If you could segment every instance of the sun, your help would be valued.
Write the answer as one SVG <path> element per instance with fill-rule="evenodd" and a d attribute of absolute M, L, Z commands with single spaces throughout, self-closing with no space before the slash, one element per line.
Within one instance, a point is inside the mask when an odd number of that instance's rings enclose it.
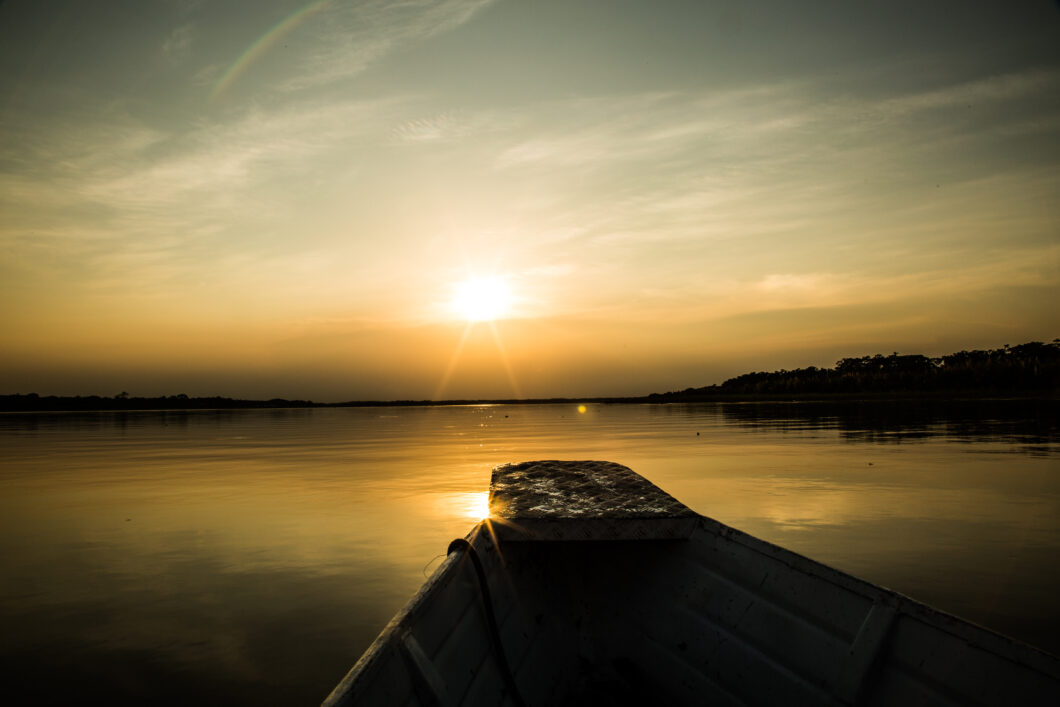
<path fill-rule="evenodd" d="M 504 278 L 499 276 L 471 278 L 455 285 L 453 298 L 450 303 L 451 308 L 455 314 L 470 322 L 483 322 L 502 318 L 510 313 L 513 297 L 510 287 Z"/>

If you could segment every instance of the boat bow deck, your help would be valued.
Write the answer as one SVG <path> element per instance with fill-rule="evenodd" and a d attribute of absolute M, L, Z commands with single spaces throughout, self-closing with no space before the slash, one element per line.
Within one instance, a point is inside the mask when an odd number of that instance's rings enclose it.
<path fill-rule="evenodd" d="M 694 531 L 698 517 L 695 512 L 629 468 L 610 461 L 567 461 L 545 460 L 498 466 L 493 470 L 489 501 L 492 524 L 499 539 L 515 541 L 620 540 L 688 539 Z"/>
<path fill-rule="evenodd" d="M 327 699 L 324 705 L 579 705 L 589 703 L 751 706 L 775 704 L 836 707 L 914 705 L 1030 705 L 1049 707 L 1060 704 L 1060 662 L 1054 657 L 701 516 L 625 466 L 599 461 L 534 461 L 495 468 L 491 486 L 491 518 L 477 525 L 388 626 Z"/>

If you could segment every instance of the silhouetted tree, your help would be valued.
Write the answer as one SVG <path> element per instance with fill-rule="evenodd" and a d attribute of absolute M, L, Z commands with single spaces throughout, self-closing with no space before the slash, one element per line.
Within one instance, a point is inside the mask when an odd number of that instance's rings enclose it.
<path fill-rule="evenodd" d="M 768 372 L 750 372 L 727 380 L 720 385 L 688 389 L 682 393 L 669 394 L 671 398 L 692 399 L 723 395 L 778 395 L 816 393 L 921 392 L 988 392 L 994 394 L 1056 390 L 1060 385 L 1060 339 L 1054 339 L 1051 343 L 1033 342 L 991 350 L 962 351 L 940 357 L 931 358 L 923 355 L 879 354 L 841 359 L 830 369 L 809 368 Z"/>

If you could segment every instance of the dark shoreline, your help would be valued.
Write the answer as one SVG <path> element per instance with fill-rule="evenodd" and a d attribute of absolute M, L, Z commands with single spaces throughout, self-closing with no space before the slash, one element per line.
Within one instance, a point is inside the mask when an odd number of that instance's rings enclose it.
<path fill-rule="evenodd" d="M 618 397 L 566 397 L 507 399 L 392 400 L 387 401 L 367 400 L 330 403 L 287 399 L 251 400 L 210 397 L 197 398 L 181 396 L 169 396 L 149 398 L 106 398 L 98 396 L 66 396 L 0 395 L 0 412 L 125 412 L 171 410 L 288 409 L 354 407 L 413 407 L 475 405 L 610 404 L 729 403 L 842 402 L 949 402 L 1030 401 L 1051 402 L 1060 401 L 1058 391 L 1005 391 L 999 390 L 967 391 L 916 391 L 820 393 L 756 394 L 737 393 L 687 394 L 682 392 Z"/>
<path fill-rule="evenodd" d="M 515 404 L 521 405 L 594 403 L 609 404 L 887 400 L 941 401 L 1006 399 L 1029 400 L 1060 400 L 1060 338 L 1049 343 L 1032 342 L 990 350 L 962 351 L 932 359 L 922 355 L 881 354 L 840 359 L 833 368 L 804 368 L 743 374 L 714 385 L 639 396 L 556 397 L 520 399 L 366 400 L 329 403 L 286 399 L 250 400 L 221 397 L 190 397 L 186 394 L 152 397 L 130 397 L 126 391 L 114 396 L 40 396 L 36 393 L 0 395 L 0 412 L 44 412 L 304 408 L 327 407 L 380 407 Z"/>

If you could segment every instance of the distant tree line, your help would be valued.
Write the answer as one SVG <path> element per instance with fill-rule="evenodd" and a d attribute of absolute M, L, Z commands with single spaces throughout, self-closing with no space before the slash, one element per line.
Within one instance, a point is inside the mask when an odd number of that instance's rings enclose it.
<path fill-rule="evenodd" d="M 398 407 L 444 405 L 503 404 L 549 404 L 599 402 L 644 402 L 644 398 L 588 398 L 488 399 L 416 400 L 358 400 L 335 403 L 323 403 L 304 400 L 290 400 L 278 398 L 267 400 L 250 400 L 221 397 L 190 397 L 185 394 L 154 397 L 130 397 L 128 393 L 122 392 L 112 397 L 100 396 L 41 396 L 35 393 L 7 395 L 0 395 L 0 411 L 13 412 L 30 412 L 53 411 L 73 412 L 80 411 L 193 410 L 345 407 Z"/>
<path fill-rule="evenodd" d="M 1060 386 L 1060 340 L 1054 339 L 1051 343 L 1033 342 L 989 350 L 962 351 L 939 357 L 918 355 L 880 354 L 839 359 L 834 368 L 809 367 L 790 370 L 746 373 L 716 385 L 648 396 L 653 401 L 724 398 L 742 396 L 770 396 L 794 394 L 840 394 L 922 392 L 989 394 L 1055 392 Z"/>
<path fill-rule="evenodd" d="M 113 396 L 40 396 L 35 393 L 0 396 L 0 411 L 26 411 L 173 410 L 258 408 L 298 408 L 354 406 L 412 406 L 429 405 L 599 402 L 606 403 L 679 402 L 683 401 L 748 399 L 811 395 L 855 396 L 863 394 L 926 393 L 973 395 L 1042 394 L 1056 395 L 1060 390 L 1060 338 L 1050 343 L 1032 342 L 999 349 L 963 351 L 939 357 L 893 354 L 843 358 L 832 368 L 812 367 L 768 372 L 750 372 L 729 379 L 721 384 L 638 397 L 555 398 L 520 400 L 447 400 L 353 401 L 341 403 L 317 403 L 305 400 L 248 400 L 219 397 L 190 397 L 185 394 L 155 397 L 130 397 L 126 391 Z"/>
<path fill-rule="evenodd" d="M 7 395 L 0 395 L 0 411 L 75 411 L 207 409 L 313 407 L 318 405 L 309 401 L 299 400 L 272 399 L 267 401 L 234 399 L 216 396 L 210 397 L 190 397 L 185 394 L 154 397 L 130 397 L 126 391 L 112 397 L 100 396 L 40 396 L 36 393 Z"/>

